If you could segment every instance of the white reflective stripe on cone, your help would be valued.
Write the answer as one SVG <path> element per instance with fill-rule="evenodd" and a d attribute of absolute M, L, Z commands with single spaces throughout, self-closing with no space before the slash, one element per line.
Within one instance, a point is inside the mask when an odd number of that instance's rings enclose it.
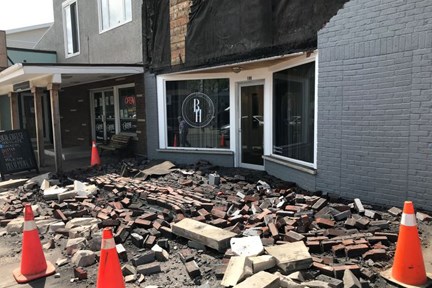
<path fill-rule="evenodd" d="M 109 239 L 103 239 L 102 241 L 102 245 L 101 249 L 110 249 L 115 248 L 115 242 L 113 238 Z"/>
<path fill-rule="evenodd" d="M 24 222 L 23 231 L 31 231 L 37 229 L 37 227 L 34 221 L 33 220 L 31 221 L 26 221 Z"/>
<path fill-rule="evenodd" d="M 401 221 L 401 225 L 408 226 L 416 226 L 416 219 L 415 214 L 407 214 L 403 213 L 402 216 Z"/>

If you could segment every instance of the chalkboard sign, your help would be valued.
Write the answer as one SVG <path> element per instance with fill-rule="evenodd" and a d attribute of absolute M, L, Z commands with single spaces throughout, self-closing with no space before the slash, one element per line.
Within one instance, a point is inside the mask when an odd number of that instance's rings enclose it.
<path fill-rule="evenodd" d="M 34 153 L 30 139 L 27 130 L 13 130 L 9 131 L 0 132 L 0 171 L 2 180 L 5 180 L 4 177 L 5 174 L 10 174 L 22 171 L 35 169 L 39 173 L 38 165 L 37 165 Z"/>

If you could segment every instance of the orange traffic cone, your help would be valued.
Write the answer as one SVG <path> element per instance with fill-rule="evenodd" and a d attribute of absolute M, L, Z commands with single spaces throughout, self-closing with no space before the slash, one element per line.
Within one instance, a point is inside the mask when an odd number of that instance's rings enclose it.
<path fill-rule="evenodd" d="M 97 288 L 124 288 L 125 286 L 121 268 L 117 252 L 115 243 L 112 232 L 110 228 L 106 228 L 103 230 L 100 260 L 98 274 L 97 284 Z"/>
<path fill-rule="evenodd" d="M 381 275 L 390 281 L 405 287 L 426 287 L 428 280 L 426 273 L 422 252 L 421 244 L 417 228 L 413 203 L 410 201 L 405 201 L 399 232 L 393 264 L 390 275 L 390 270 L 385 271 Z"/>
<path fill-rule="evenodd" d="M 92 141 L 92 145 L 91 162 L 91 166 L 100 165 L 101 163 L 101 162 L 98 151 L 96 144 L 96 141 Z"/>
<path fill-rule="evenodd" d="M 221 133 L 220 143 L 220 147 L 225 147 L 225 142 L 224 135 L 225 134 Z"/>
<path fill-rule="evenodd" d="M 177 134 L 174 135 L 173 147 L 177 147 Z"/>
<path fill-rule="evenodd" d="M 48 261 L 46 261 L 35 222 L 33 212 L 30 204 L 26 204 L 24 212 L 24 222 L 22 246 L 21 266 L 13 271 L 13 275 L 17 282 L 21 284 L 40 278 L 51 275 L 55 273 L 55 267 Z"/>

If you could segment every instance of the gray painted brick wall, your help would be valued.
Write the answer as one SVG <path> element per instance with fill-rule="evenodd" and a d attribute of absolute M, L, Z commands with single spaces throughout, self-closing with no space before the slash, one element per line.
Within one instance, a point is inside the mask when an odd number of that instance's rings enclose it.
<path fill-rule="evenodd" d="M 330 193 L 335 193 L 346 198 L 358 197 L 367 202 L 401 206 L 404 200 L 413 200 L 416 207 L 431 209 L 432 199 L 432 23 L 432 2 L 428 0 L 350 0 L 318 34 L 319 63 L 318 102 L 318 168 L 315 188 Z"/>
<path fill-rule="evenodd" d="M 296 169 L 290 168 L 285 165 L 282 165 L 273 161 L 265 160 L 265 169 L 269 174 L 279 178 L 286 181 L 291 181 L 296 183 L 300 187 L 306 190 L 311 191 L 316 191 L 316 180 L 315 175 L 310 174 Z"/>
<path fill-rule="evenodd" d="M 147 138 L 147 154 L 149 159 L 157 159 L 157 150 L 159 146 L 158 141 L 159 130 L 158 126 L 157 99 L 157 90 L 156 79 L 155 75 L 145 71 L 144 76 L 144 85 L 145 89 L 146 109 Z"/>

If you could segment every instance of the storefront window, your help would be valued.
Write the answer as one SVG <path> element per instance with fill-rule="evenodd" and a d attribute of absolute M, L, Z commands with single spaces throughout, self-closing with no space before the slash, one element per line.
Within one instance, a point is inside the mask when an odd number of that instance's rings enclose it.
<path fill-rule="evenodd" d="M 314 163 L 314 132 L 315 86 L 315 63 L 313 62 L 277 72 L 273 74 L 274 92 L 274 105 L 273 152 L 274 154 L 310 163 Z"/>
<path fill-rule="evenodd" d="M 125 88 L 118 88 L 119 98 L 119 104 L 120 126 L 120 132 L 136 133 L 137 126 L 136 111 L 136 102 L 135 87 L 129 87 Z"/>
<path fill-rule="evenodd" d="M 166 81 L 166 86 L 167 138 L 169 147 L 217 148 L 229 148 L 229 79 L 207 79 L 203 80 Z"/>

